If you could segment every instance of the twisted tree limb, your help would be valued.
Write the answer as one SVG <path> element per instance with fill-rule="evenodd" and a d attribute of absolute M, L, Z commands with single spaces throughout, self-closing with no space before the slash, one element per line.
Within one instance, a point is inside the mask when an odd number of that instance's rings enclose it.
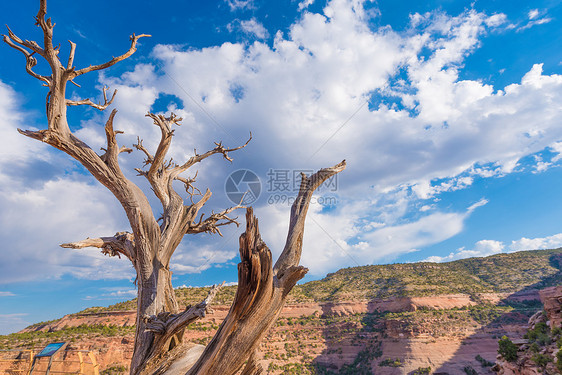
<path fill-rule="evenodd" d="M 101 248 L 104 255 L 121 257 L 120 255 L 126 256 L 129 260 L 133 261 L 135 256 L 134 236 L 128 232 L 119 232 L 111 237 L 89 238 L 81 241 L 70 243 L 64 243 L 59 246 L 65 248 L 80 249 L 90 247 Z"/>
<path fill-rule="evenodd" d="M 163 312 L 155 316 L 144 315 L 142 318 L 146 325 L 146 329 L 154 332 L 156 336 L 150 352 L 143 367 L 153 367 L 155 362 L 159 360 L 162 354 L 167 352 L 167 347 L 174 346 L 180 343 L 175 341 L 178 333 L 182 333 L 186 326 L 195 321 L 204 317 L 209 310 L 211 302 L 224 284 L 224 282 L 219 285 L 213 285 L 206 298 L 198 304 L 193 306 L 187 306 L 184 311 L 176 314 L 172 314 L 168 312 Z"/>
<path fill-rule="evenodd" d="M 90 99 L 86 99 L 78 101 L 66 99 L 66 105 L 71 106 L 88 105 L 94 108 L 102 111 L 106 109 L 110 105 L 112 104 L 118 90 L 114 90 L 112 96 L 108 101 L 107 94 L 108 87 L 104 86 L 102 90 L 103 92 L 104 103 L 94 104 Z M 71 44 L 74 46 L 76 44 Z M 70 82 L 74 83 L 73 81 Z"/>
<path fill-rule="evenodd" d="M 261 238 L 259 231 L 258 220 L 254 215 L 251 207 L 246 209 L 246 230 L 240 237 L 240 255 L 241 261 L 238 266 L 238 288 L 229 313 L 197 362 L 186 374 L 191 375 L 231 375 L 242 369 L 243 374 L 260 374 L 263 369 L 256 364 L 255 352 L 259 344 L 277 318 L 291 289 L 309 270 L 298 264 L 301 256 L 305 217 L 314 191 L 327 179 L 345 169 L 346 163 L 343 161 L 333 167 L 322 169 L 309 177 L 304 176 L 296 199 L 292 206 L 289 230 L 284 250 L 273 268 L 271 252 Z"/>

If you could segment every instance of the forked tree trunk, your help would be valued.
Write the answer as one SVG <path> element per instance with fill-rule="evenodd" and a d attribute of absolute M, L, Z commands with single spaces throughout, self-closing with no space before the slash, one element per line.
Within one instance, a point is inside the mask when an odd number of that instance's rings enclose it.
<path fill-rule="evenodd" d="M 217 142 L 214 148 L 202 154 L 197 153 L 181 165 L 166 159 L 174 131 L 171 126 L 180 125 L 181 119 L 172 114 L 168 117 L 151 113 L 146 114 L 161 131 L 161 140 L 154 155 L 144 147 L 140 138 L 134 147 L 146 156 L 145 164 L 149 170 L 135 169 L 138 173 L 146 178 L 162 206 L 163 214 L 159 226 L 147 198 L 138 186 L 124 176 L 119 166 L 118 157 L 121 152 L 131 153 L 133 149 L 118 146 L 113 121 L 116 111 L 112 111 L 105 125 L 107 144 L 103 154 L 99 155 L 72 133 L 68 124 L 66 112 L 68 106 L 88 105 L 103 111 L 113 102 L 116 91 L 109 100 L 103 87 L 103 103 L 95 104 L 90 99 L 72 100 L 65 98 L 66 85 L 83 74 L 105 69 L 129 57 L 135 52 L 138 40 L 146 35 L 132 36 L 129 51 L 105 63 L 78 69 L 73 66 L 76 45 L 70 41 L 70 54 L 64 66 L 58 56 L 59 49 L 53 46 L 53 22 L 45 18 L 47 9 L 46 0 L 41 0 L 35 24 L 43 31 L 43 44 L 21 39 L 9 30 L 2 40 L 25 56 L 27 72 L 49 88 L 46 101 L 47 129 L 36 131 L 18 130 L 24 135 L 46 143 L 68 154 L 84 166 L 96 180 L 109 189 L 122 205 L 131 226 L 131 232 L 121 232 L 109 237 L 93 238 L 60 245 L 66 248 L 98 247 L 109 256 L 124 256 L 132 262 L 137 274 L 138 298 L 135 343 L 130 373 L 134 375 L 156 372 L 178 363 L 178 356 L 167 356 L 181 341 L 186 326 L 204 315 L 219 287 L 213 287 L 205 301 L 180 311 L 171 282 L 170 259 L 185 234 L 220 233 L 219 226 L 239 223 L 227 216 L 240 205 L 204 217 L 198 213 L 212 195 L 208 189 L 203 193 L 193 186 L 195 179 L 181 176 L 194 165 L 215 154 L 220 154 L 227 160 L 232 161 L 228 153 L 246 147 L 251 138 L 241 147 L 228 148 Z M 286 245 L 276 264 L 272 267 L 271 253 L 260 237 L 257 220 L 249 208 L 246 215 L 246 231 L 240 238 L 239 286 L 230 312 L 215 336 L 194 365 L 183 370 L 191 375 L 232 375 L 246 364 L 242 374 L 258 374 L 261 370 L 256 361 L 255 352 L 260 341 L 275 321 L 289 292 L 308 270 L 299 266 L 306 213 L 314 190 L 327 179 L 345 168 L 345 161 L 331 168 L 322 169 L 310 177 L 303 175 L 300 190 L 291 210 L 290 224 Z M 41 56 L 51 67 L 51 76 L 44 76 L 32 71 L 37 62 L 35 56 Z M 184 199 L 172 188 L 176 179 L 184 184 L 190 203 L 185 205 Z M 198 195 L 200 199 L 194 203 L 193 198 Z"/>
<path fill-rule="evenodd" d="M 248 208 L 246 214 L 246 231 L 240 237 L 240 255 L 241 261 L 238 266 L 238 286 L 234 301 L 227 316 L 197 362 L 189 371 L 188 375 L 226 375 L 235 374 L 246 363 L 243 374 L 260 374 L 263 370 L 257 363 L 255 354 L 260 343 L 278 317 L 285 302 L 287 295 L 308 270 L 299 265 L 302 250 L 305 219 L 313 192 L 327 179 L 342 171 L 346 165 L 344 160 L 340 164 L 321 170 L 309 177 L 303 174 L 299 193 L 291 209 L 289 230 L 284 250 L 273 267 L 271 252 L 261 237 L 257 219 L 253 214 L 252 208 Z"/>

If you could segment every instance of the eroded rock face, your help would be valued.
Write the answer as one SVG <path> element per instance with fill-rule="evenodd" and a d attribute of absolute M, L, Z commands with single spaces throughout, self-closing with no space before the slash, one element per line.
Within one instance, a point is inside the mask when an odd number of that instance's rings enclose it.
<path fill-rule="evenodd" d="M 557 327 L 561 327 L 562 323 L 562 286 L 556 286 L 543 289 L 539 292 L 541 301 L 543 303 L 546 314 L 551 328 Z"/>
<path fill-rule="evenodd" d="M 538 353 L 532 351 L 529 344 L 523 344 L 519 346 L 518 357 L 515 361 L 509 362 L 498 356 L 494 370 L 500 375 L 527 375 L 550 374 L 555 374 L 560 373 L 556 370 L 555 365 L 557 360 L 556 356 L 559 350 L 555 341 L 542 347 Z M 539 311 L 530 318 L 528 324 L 530 330 L 534 330 L 539 323 L 546 323 L 552 329 L 556 327 L 560 328 L 562 323 L 562 286 L 556 286 L 543 289 L 539 291 L 540 299 L 544 307 L 544 311 Z M 537 354 L 550 358 L 551 362 L 547 364 L 545 368 L 539 368 L 532 357 Z"/>
<path fill-rule="evenodd" d="M 481 374 L 493 374 L 489 369 L 484 369 L 474 358 L 479 355 L 490 361 L 494 361 L 497 351 L 497 338 L 505 334 L 512 336 L 522 336 L 526 330 L 527 317 L 517 313 L 505 313 L 506 322 L 490 325 L 482 324 L 472 316 L 469 307 L 477 304 L 467 294 L 446 295 L 408 298 L 403 297 L 368 301 L 346 301 L 334 303 L 311 303 L 289 304 L 284 307 L 277 324 L 270 332 L 260 347 L 262 365 L 272 374 L 279 374 L 286 370 L 282 366 L 299 366 L 305 363 L 337 371 L 344 366 L 365 366 L 362 373 L 391 374 L 408 374 L 420 368 L 432 367 L 432 371 L 451 374 L 462 374 L 465 366 L 472 366 Z M 78 349 L 94 350 L 102 370 L 112 366 L 128 366 L 132 353 L 133 334 L 123 337 L 85 339 L 72 345 Z M 135 311 L 109 313 L 69 315 L 54 323 L 38 328 L 43 331 L 54 330 L 82 325 L 109 325 L 132 326 L 135 320 Z M 227 314 L 229 306 L 219 305 L 213 307 L 214 312 L 186 330 L 185 339 L 195 343 L 206 344 Z M 504 300 L 506 295 L 488 295 L 478 297 L 490 301 Z M 396 367 L 381 365 L 387 359 L 399 360 L 400 365 Z M 538 293 L 522 296 L 526 301 L 533 296 L 538 300 Z M 296 372 L 301 367 L 293 367 Z"/>

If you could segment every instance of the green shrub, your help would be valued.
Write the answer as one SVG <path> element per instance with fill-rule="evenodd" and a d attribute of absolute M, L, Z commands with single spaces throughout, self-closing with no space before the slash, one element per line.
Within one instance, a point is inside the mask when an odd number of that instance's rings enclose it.
<path fill-rule="evenodd" d="M 543 354 L 540 354 L 536 353 L 538 354 L 533 355 L 532 359 L 537 365 L 538 366 L 544 369 L 548 363 L 554 361 L 550 357 Z"/>
<path fill-rule="evenodd" d="M 379 363 L 379 366 L 384 367 L 398 367 L 402 366 L 402 363 L 400 359 L 396 358 L 397 359 L 388 358 L 386 359 L 385 359 Z"/>
<path fill-rule="evenodd" d="M 507 336 L 503 336 L 498 342 L 499 346 L 498 353 L 506 360 L 510 362 L 516 361 L 517 357 L 517 352 L 518 348 L 517 347 Z"/>
<path fill-rule="evenodd" d="M 100 372 L 100 375 L 122 375 L 128 373 L 128 369 L 126 366 L 122 365 L 113 365 L 109 367 Z"/>
<path fill-rule="evenodd" d="M 540 322 L 535 325 L 535 327 L 527 332 L 524 337 L 528 339 L 531 343 L 534 342 L 542 346 L 550 344 L 551 340 L 549 333 L 550 329 L 545 322 Z"/>

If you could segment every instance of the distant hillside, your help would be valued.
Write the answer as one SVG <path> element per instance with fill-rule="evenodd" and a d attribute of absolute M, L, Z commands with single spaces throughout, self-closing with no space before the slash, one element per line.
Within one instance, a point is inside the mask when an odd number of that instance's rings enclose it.
<path fill-rule="evenodd" d="M 446 263 L 412 263 L 356 267 L 339 270 L 321 280 L 309 282 L 294 288 L 289 297 L 288 304 L 260 347 L 260 360 L 272 375 L 298 374 L 321 375 L 364 374 L 426 374 L 430 371 L 453 374 L 472 373 L 494 375 L 490 368 L 497 355 L 498 339 L 506 335 L 514 340 L 521 339 L 526 331 L 529 318 L 542 308 L 537 290 L 554 285 L 562 285 L 562 249 L 530 251 L 467 259 Z M 107 307 L 92 307 L 50 322 L 37 323 L 21 332 L 0 337 L 0 349 L 8 349 L 18 357 L 23 354 L 13 351 L 40 347 L 52 341 L 68 341 L 73 350 L 94 350 L 100 364 L 101 374 L 126 374 L 133 350 L 136 300 L 130 300 Z M 226 315 L 236 291 L 236 285 L 222 288 L 214 302 L 214 313 L 186 327 L 185 342 L 208 344 Z M 180 305 L 194 304 L 204 299 L 210 288 L 178 288 L 176 292 Z"/>
<path fill-rule="evenodd" d="M 499 254 L 482 258 L 472 258 L 443 263 L 431 263 L 427 262 L 354 267 L 342 269 L 334 273 L 329 274 L 323 279 L 296 286 L 290 294 L 289 303 L 302 302 L 315 302 L 365 300 L 394 297 L 414 297 L 462 293 L 475 296 L 481 293 L 513 293 L 529 288 L 541 288 L 562 284 L 562 248 L 551 250 L 524 251 L 506 254 Z M 194 304 L 204 299 L 210 288 L 179 288 L 175 291 L 181 305 Z M 137 300 L 131 300 L 106 307 L 91 307 L 79 313 L 125 310 L 135 310 Z M 215 299 L 215 304 L 227 304 L 232 302 L 237 286 L 230 286 L 222 289 Z"/>
<path fill-rule="evenodd" d="M 404 296 L 423 296 L 462 293 L 473 295 L 480 293 L 514 293 L 527 288 L 540 288 L 562 284 L 562 248 L 552 250 L 523 251 L 509 254 L 499 254 L 482 258 L 469 258 L 446 263 L 432 263 L 426 262 L 403 264 L 379 265 L 347 268 L 328 275 L 322 280 L 308 282 L 301 286 L 301 292 L 306 296 L 317 301 L 336 301 L 354 299 L 368 299 Z"/>

